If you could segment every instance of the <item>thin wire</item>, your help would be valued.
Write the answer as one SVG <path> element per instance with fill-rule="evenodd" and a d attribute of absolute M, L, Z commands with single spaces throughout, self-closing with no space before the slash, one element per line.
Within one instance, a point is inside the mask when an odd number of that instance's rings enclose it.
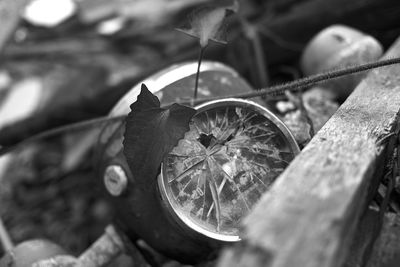
<path fill-rule="evenodd" d="M 314 75 L 290 82 L 249 92 L 224 96 L 212 97 L 205 98 L 188 101 L 178 102 L 178 104 L 187 105 L 197 105 L 204 102 L 218 100 L 222 98 L 241 98 L 245 99 L 263 96 L 277 96 L 281 95 L 286 91 L 290 91 L 295 92 L 303 89 L 311 85 L 314 85 L 320 82 L 336 78 L 377 68 L 400 63 L 400 57 L 396 58 L 391 58 L 382 60 L 344 68 Z M 125 119 L 127 115 L 121 115 L 113 117 L 102 117 L 68 125 L 46 131 L 38 134 L 26 139 L 15 145 L 8 147 L 0 147 L 0 156 L 31 143 L 60 134 L 87 129 L 104 123 L 116 121 L 121 121 Z M 173 103 L 167 104 L 161 107 L 166 107 L 172 105 Z"/>
<path fill-rule="evenodd" d="M 117 116 L 111 117 L 107 116 L 93 119 L 80 122 L 72 124 L 65 125 L 57 128 L 45 131 L 23 140 L 15 145 L 7 147 L 0 147 L 0 156 L 1 156 L 14 150 L 25 146 L 31 143 L 61 134 L 69 132 L 73 132 L 82 130 L 89 129 L 95 126 L 98 126 L 104 123 L 110 123 L 119 121 L 123 121 L 126 117 L 126 114 L 121 116 Z"/>
<path fill-rule="evenodd" d="M 286 83 L 257 90 L 250 92 L 243 93 L 224 96 L 224 98 L 243 98 L 245 99 L 263 96 L 275 96 L 283 94 L 286 90 L 293 91 L 299 91 L 311 85 L 324 81 L 336 78 L 377 68 L 400 63 L 400 57 L 398 58 L 394 58 L 386 59 L 379 61 L 373 62 L 347 67 L 343 69 L 334 70 L 314 75 L 297 80 Z M 209 97 L 207 98 L 199 99 L 192 102 L 196 105 L 204 102 L 216 100 L 221 99 L 221 97 Z M 190 102 L 182 102 L 179 104 L 187 104 Z"/>

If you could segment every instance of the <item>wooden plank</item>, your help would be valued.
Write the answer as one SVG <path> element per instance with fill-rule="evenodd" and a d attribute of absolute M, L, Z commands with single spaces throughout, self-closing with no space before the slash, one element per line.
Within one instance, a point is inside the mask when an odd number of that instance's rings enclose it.
<path fill-rule="evenodd" d="M 382 215 L 377 207 L 369 207 L 362 217 L 359 225 L 357 228 L 357 233 L 352 245 L 347 259 L 343 267 L 354 267 L 358 266 L 375 267 L 398 267 L 400 260 L 400 215 L 398 214 L 388 212 Z"/>
<path fill-rule="evenodd" d="M 368 264 L 365 265 L 368 267 L 398 267 L 400 264 L 400 215 L 392 213 L 387 213 L 384 218 L 383 225 L 382 229 L 378 238 L 374 245 Z"/>
<path fill-rule="evenodd" d="M 371 71 L 352 94 L 278 179 L 243 222 L 242 236 L 243 242 L 225 251 L 220 258 L 219 266 L 258 266 L 291 267 L 305 266 L 310 267 L 335 267 L 343 264 L 355 233 L 355 229 L 362 213 L 365 209 L 369 185 L 380 178 L 374 172 L 379 160 L 384 154 L 384 145 L 379 145 L 378 141 L 395 127 L 400 107 L 400 64 Z M 386 55 L 387 58 L 400 56 L 400 40 L 399 38 Z"/>
<path fill-rule="evenodd" d="M 381 230 L 382 226 L 383 220 L 381 212 L 380 212 L 378 207 L 372 207 L 370 206 L 362 216 L 358 225 L 352 244 L 350 248 L 351 253 L 348 254 L 347 258 L 343 267 L 365 266 L 369 260 L 371 255 L 372 248 Z"/>

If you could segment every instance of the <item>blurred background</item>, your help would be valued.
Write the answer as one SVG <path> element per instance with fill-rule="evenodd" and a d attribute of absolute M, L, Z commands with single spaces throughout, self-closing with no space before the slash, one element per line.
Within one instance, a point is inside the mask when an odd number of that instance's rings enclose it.
<path fill-rule="evenodd" d="M 198 0 L 0 0 L 0 144 L 4 146 L 11 145 L 35 134 L 55 127 L 106 115 L 119 98 L 140 80 L 161 69 L 175 63 L 198 59 L 198 41 L 175 30 L 189 19 L 194 9 L 205 4 L 225 1 Z M 98 197 L 98 193 L 94 188 L 95 175 L 92 166 L 93 150 L 96 141 L 91 133 L 86 131 L 65 135 L 27 146 L 23 150 L 0 158 L 0 214 L 15 243 L 32 238 L 47 238 L 60 244 L 76 256 L 90 245 L 103 231 L 112 218 L 112 209 Z M 221 61 L 231 66 L 247 79 L 255 89 L 303 77 L 299 67 L 299 59 L 305 45 L 317 32 L 330 25 L 339 23 L 354 27 L 375 37 L 386 49 L 400 34 L 400 2 L 396 0 L 250 0 L 241 2 L 238 14 L 231 17 L 227 27 L 228 45 L 210 44 L 205 53 L 205 59 Z"/>

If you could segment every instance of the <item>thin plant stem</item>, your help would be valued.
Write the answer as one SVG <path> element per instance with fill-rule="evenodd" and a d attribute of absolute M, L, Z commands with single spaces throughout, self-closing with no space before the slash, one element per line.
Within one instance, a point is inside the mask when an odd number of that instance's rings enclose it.
<path fill-rule="evenodd" d="M 198 59 L 198 63 L 196 75 L 195 81 L 194 96 L 194 100 L 196 100 L 197 99 L 198 91 L 199 76 L 200 72 L 200 68 L 201 64 L 205 49 L 206 49 L 207 45 L 205 46 L 201 46 L 199 53 Z"/>
<path fill-rule="evenodd" d="M 286 94 L 289 100 L 297 107 L 301 114 L 305 119 L 307 123 L 310 127 L 309 132 L 311 139 L 315 134 L 315 130 L 313 122 L 306 108 L 305 107 L 302 92 L 299 93 L 299 95 L 296 95 L 289 91 L 287 91 Z"/>
<path fill-rule="evenodd" d="M 11 250 L 14 246 L 14 245 L 8 233 L 8 232 L 5 227 L 1 218 L 0 219 L 0 244 L 2 245 L 3 249 L 3 251 L 7 251 Z"/>
<path fill-rule="evenodd" d="M 252 40 L 251 40 L 254 52 L 255 60 L 257 67 L 258 72 L 261 86 L 268 86 L 269 82 L 269 80 L 265 59 L 265 55 L 263 50 L 262 47 L 261 41 L 257 32 L 255 32 L 255 34 Z"/>
<path fill-rule="evenodd" d="M 258 81 L 260 86 L 268 86 L 269 82 L 269 79 L 265 60 L 265 56 L 260 38 L 260 35 L 256 26 L 250 23 L 242 16 L 238 13 L 239 20 L 242 26 L 244 33 L 246 37 L 250 42 L 253 50 L 253 54 L 258 76 Z"/>
<path fill-rule="evenodd" d="M 309 133 L 311 137 L 312 138 L 315 134 L 315 129 L 314 124 L 307 110 L 304 105 L 304 101 L 301 93 L 299 97 L 299 102 L 300 112 L 302 113 L 310 127 Z"/>
<path fill-rule="evenodd" d="M 263 50 L 261 41 L 259 37 L 259 33 L 257 29 L 254 25 L 249 24 L 248 22 L 243 19 L 243 23 L 247 38 L 250 40 L 253 50 L 254 54 L 254 58 L 259 78 L 260 86 L 268 86 L 269 82 L 269 80 L 265 59 L 265 55 Z"/>

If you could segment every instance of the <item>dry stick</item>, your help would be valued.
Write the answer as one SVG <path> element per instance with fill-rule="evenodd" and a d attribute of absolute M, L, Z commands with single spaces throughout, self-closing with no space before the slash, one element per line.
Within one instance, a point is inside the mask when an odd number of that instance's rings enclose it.
<path fill-rule="evenodd" d="M 379 211 L 378 224 L 382 226 L 385 218 L 385 214 L 389 206 L 390 198 L 392 193 L 394 189 L 395 181 L 396 178 L 399 173 L 400 154 L 399 145 L 399 126 L 397 126 L 397 129 L 393 132 L 384 137 L 384 139 L 379 140 L 379 144 L 381 144 L 390 138 L 394 138 L 394 142 L 391 144 L 389 144 L 389 147 L 394 147 L 395 152 L 392 156 L 390 165 L 388 164 L 391 168 L 384 178 L 388 178 L 388 182 L 387 186 L 386 193 L 380 206 Z M 381 232 L 380 231 L 376 231 L 372 233 L 372 242 L 368 245 L 367 249 L 371 252 L 376 241 L 379 237 Z"/>
<path fill-rule="evenodd" d="M 100 237 L 85 251 L 79 256 L 77 266 L 93 267 L 102 266 L 108 266 L 112 261 L 114 259 L 121 254 L 122 254 L 125 249 L 124 243 L 121 237 L 113 225 L 107 226 L 104 234 Z"/>
<path fill-rule="evenodd" d="M 302 113 L 306 120 L 309 126 L 310 126 L 309 133 L 311 137 L 312 138 L 315 134 L 315 129 L 314 124 L 310 116 L 308 111 L 307 110 L 304 105 L 304 102 L 302 94 L 299 97 L 299 108 L 301 113 Z"/>
<path fill-rule="evenodd" d="M 255 60 L 256 61 L 257 69 L 259 74 L 260 80 L 262 86 L 268 86 L 269 82 L 269 77 L 268 72 L 266 67 L 264 51 L 262 48 L 261 40 L 260 40 L 258 32 L 255 32 L 253 38 L 252 36 L 251 42 L 253 47 Z"/>
<path fill-rule="evenodd" d="M 12 249 L 14 246 L 12 241 L 8 233 L 8 232 L 5 227 L 1 218 L 0 219 L 0 242 L 2 246 L 4 251 L 8 251 Z"/>
<path fill-rule="evenodd" d="M 291 92 L 287 91 L 286 94 L 289 100 L 297 107 L 301 114 L 305 119 L 307 123 L 310 127 L 309 132 L 311 139 L 315 134 L 314 125 L 312 120 L 307 110 L 304 105 L 304 102 L 303 97 L 301 92 L 300 95 L 296 95 Z"/>
<path fill-rule="evenodd" d="M 252 46 L 254 53 L 254 59 L 256 64 L 256 68 L 258 73 L 260 85 L 263 86 L 268 86 L 269 82 L 269 76 L 267 70 L 264 51 L 262 47 L 262 45 L 257 27 L 253 25 L 248 22 L 241 16 L 239 16 L 240 21 L 247 39 L 249 40 Z"/>
<path fill-rule="evenodd" d="M 194 101 L 179 102 L 179 104 L 185 105 L 189 105 L 191 104 L 196 105 L 204 102 L 218 100 L 224 98 L 244 98 L 244 99 L 262 96 L 264 95 L 271 96 L 283 94 L 286 90 L 297 91 L 314 84 L 324 81 L 376 68 L 400 63 L 400 57 L 398 58 L 385 59 L 380 61 L 353 66 L 345 68 L 311 76 L 283 84 L 262 89 L 256 91 L 219 97 L 212 97 L 193 100 Z M 125 119 L 126 115 L 121 115 L 113 117 L 102 117 L 73 124 L 67 125 L 37 134 L 13 146 L 7 147 L 0 147 L 0 156 L 31 143 L 63 133 L 72 132 L 86 129 L 103 124 L 104 123 L 121 121 Z M 162 106 L 165 107 L 175 103 L 171 103 Z"/>

